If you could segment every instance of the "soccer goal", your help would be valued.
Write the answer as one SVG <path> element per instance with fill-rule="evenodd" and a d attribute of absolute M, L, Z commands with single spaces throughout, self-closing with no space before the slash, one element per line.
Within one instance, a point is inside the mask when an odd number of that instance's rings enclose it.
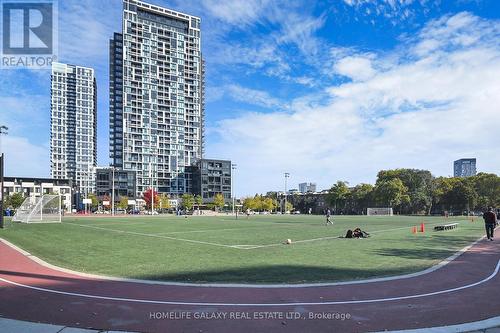
<path fill-rule="evenodd" d="M 382 208 L 367 208 L 367 216 L 393 216 L 393 209 L 389 207 L 386 207 Z"/>
<path fill-rule="evenodd" d="M 31 196 L 25 199 L 21 206 L 17 209 L 12 221 L 26 223 L 48 223 L 61 222 L 61 195 L 51 195 L 47 194 L 37 197 Z"/>

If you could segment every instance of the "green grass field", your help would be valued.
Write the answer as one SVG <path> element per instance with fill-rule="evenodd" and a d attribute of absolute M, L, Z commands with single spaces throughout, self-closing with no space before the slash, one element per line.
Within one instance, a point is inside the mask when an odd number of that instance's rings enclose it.
<path fill-rule="evenodd" d="M 483 221 L 471 222 L 462 217 L 406 217 L 402 216 L 384 217 L 335 216 L 333 227 L 324 225 L 324 216 L 283 216 L 259 215 L 248 218 L 241 217 L 237 220 L 230 216 L 212 217 L 180 217 L 168 216 L 142 217 L 66 217 L 61 224 L 14 224 L 6 229 L 0 230 L 0 236 L 52 264 L 83 272 L 133 278 L 190 282 L 270 283 L 295 283 L 341 281 L 395 275 L 423 270 L 442 260 L 480 237 L 483 233 Z M 347 230 L 358 226 L 370 233 L 371 237 L 367 239 L 341 239 Z M 458 229 L 442 232 L 431 231 L 434 225 L 459 221 Z M 427 233 L 411 234 L 411 226 L 419 225 L 422 221 L 426 221 Z M 292 239 L 293 245 L 282 244 L 285 239 Z"/>

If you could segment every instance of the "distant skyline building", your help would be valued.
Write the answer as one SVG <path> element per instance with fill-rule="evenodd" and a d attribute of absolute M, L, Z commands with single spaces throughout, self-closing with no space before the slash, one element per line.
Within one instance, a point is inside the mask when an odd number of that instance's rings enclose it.
<path fill-rule="evenodd" d="M 304 182 L 306 183 L 300 183 L 299 186 L 299 192 L 301 193 L 316 192 L 316 187 L 317 189 L 316 183 L 310 183 Z"/>
<path fill-rule="evenodd" d="M 97 164 L 97 107 L 96 94 L 97 90 L 94 69 L 87 67 L 54 62 L 52 66 L 51 77 L 51 138 L 50 142 L 51 150 L 50 156 L 51 164 L 51 177 L 55 179 L 70 179 L 82 194 L 94 193 L 95 189 L 95 181 L 94 170 Z"/>
<path fill-rule="evenodd" d="M 204 74 L 201 45 L 200 18 L 136 0 L 124 0 L 122 33 L 115 33 L 110 43 L 110 156 L 112 165 L 119 168 L 136 171 L 137 193 L 139 195 L 152 187 L 159 192 L 179 195 L 186 192 L 186 181 L 185 168 L 203 157 L 204 141 Z"/>
<path fill-rule="evenodd" d="M 467 158 L 465 159 L 461 159 L 454 161 L 454 177 L 468 177 L 476 175 L 476 158 Z"/>

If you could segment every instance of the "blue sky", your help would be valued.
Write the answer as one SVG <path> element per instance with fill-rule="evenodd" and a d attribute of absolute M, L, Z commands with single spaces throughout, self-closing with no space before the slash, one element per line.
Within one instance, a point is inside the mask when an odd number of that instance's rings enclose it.
<path fill-rule="evenodd" d="M 380 169 L 407 167 L 427 169 L 437 176 L 452 174 L 452 160 L 465 157 L 477 157 L 479 171 L 500 173 L 500 131 L 494 122 L 500 115 L 500 2 L 492 0 L 427 1 L 423 0 L 370 0 L 294 1 L 232 0 L 169 1 L 153 0 L 153 3 L 202 17 L 202 45 L 207 71 L 207 143 L 207 157 L 228 158 L 238 164 L 235 182 L 238 196 L 283 188 L 283 172 L 290 172 L 289 189 L 304 181 L 317 182 L 320 189 L 325 189 L 338 180 L 347 180 L 353 185 L 362 182 L 373 183 Z M 6 175 L 49 176 L 50 71 L 3 70 L 0 74 L 0 123 L 10 127 L 9 136 L 1 138 L 7 157 Z M 98 165 L 108 165 L 108 41 L 114 31 L 121 31 L 121 0 L 87 1 L 59 0 L 59 61 L 95 67 L 98 82 Z"/>

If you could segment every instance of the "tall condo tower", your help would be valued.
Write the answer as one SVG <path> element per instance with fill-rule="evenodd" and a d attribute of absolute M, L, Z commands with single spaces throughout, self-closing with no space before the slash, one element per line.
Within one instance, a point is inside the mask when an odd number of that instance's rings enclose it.
<path fill-rule="evenodd" d="M 454 177 L 468 177 L 476 175 L 476 158 L 463 158 L 465 159 L 461 159 L 454 161 L 453 167 L 454 171 Z"/>
<path fill-rule="evenodd" d="M 51 80 L 51 177 L 57 179 L 69 179 L 73 181 L 73 186 L 76 186 L 81 194 L 93 193 L 95 189 L 95 178 L 94 174 L 97 161 L 97 118 L 96 83 L 94 69 L 80 66 L 53 62 L 52 67 Z"/>
<path fill-rule="evenodd" d="M 110 43 L 110 158 L 114 167 L 136 171 L 137 191 L 138 195 L 152 188 L 160 193 L 181 194 L 189 190 L 186 183 L 185 167 L 203 157 L 204 127 L 204 72 L 201 47 L 200 18 L 136 0 L 124 0 L 122 33 L 115 33 Z"/>

